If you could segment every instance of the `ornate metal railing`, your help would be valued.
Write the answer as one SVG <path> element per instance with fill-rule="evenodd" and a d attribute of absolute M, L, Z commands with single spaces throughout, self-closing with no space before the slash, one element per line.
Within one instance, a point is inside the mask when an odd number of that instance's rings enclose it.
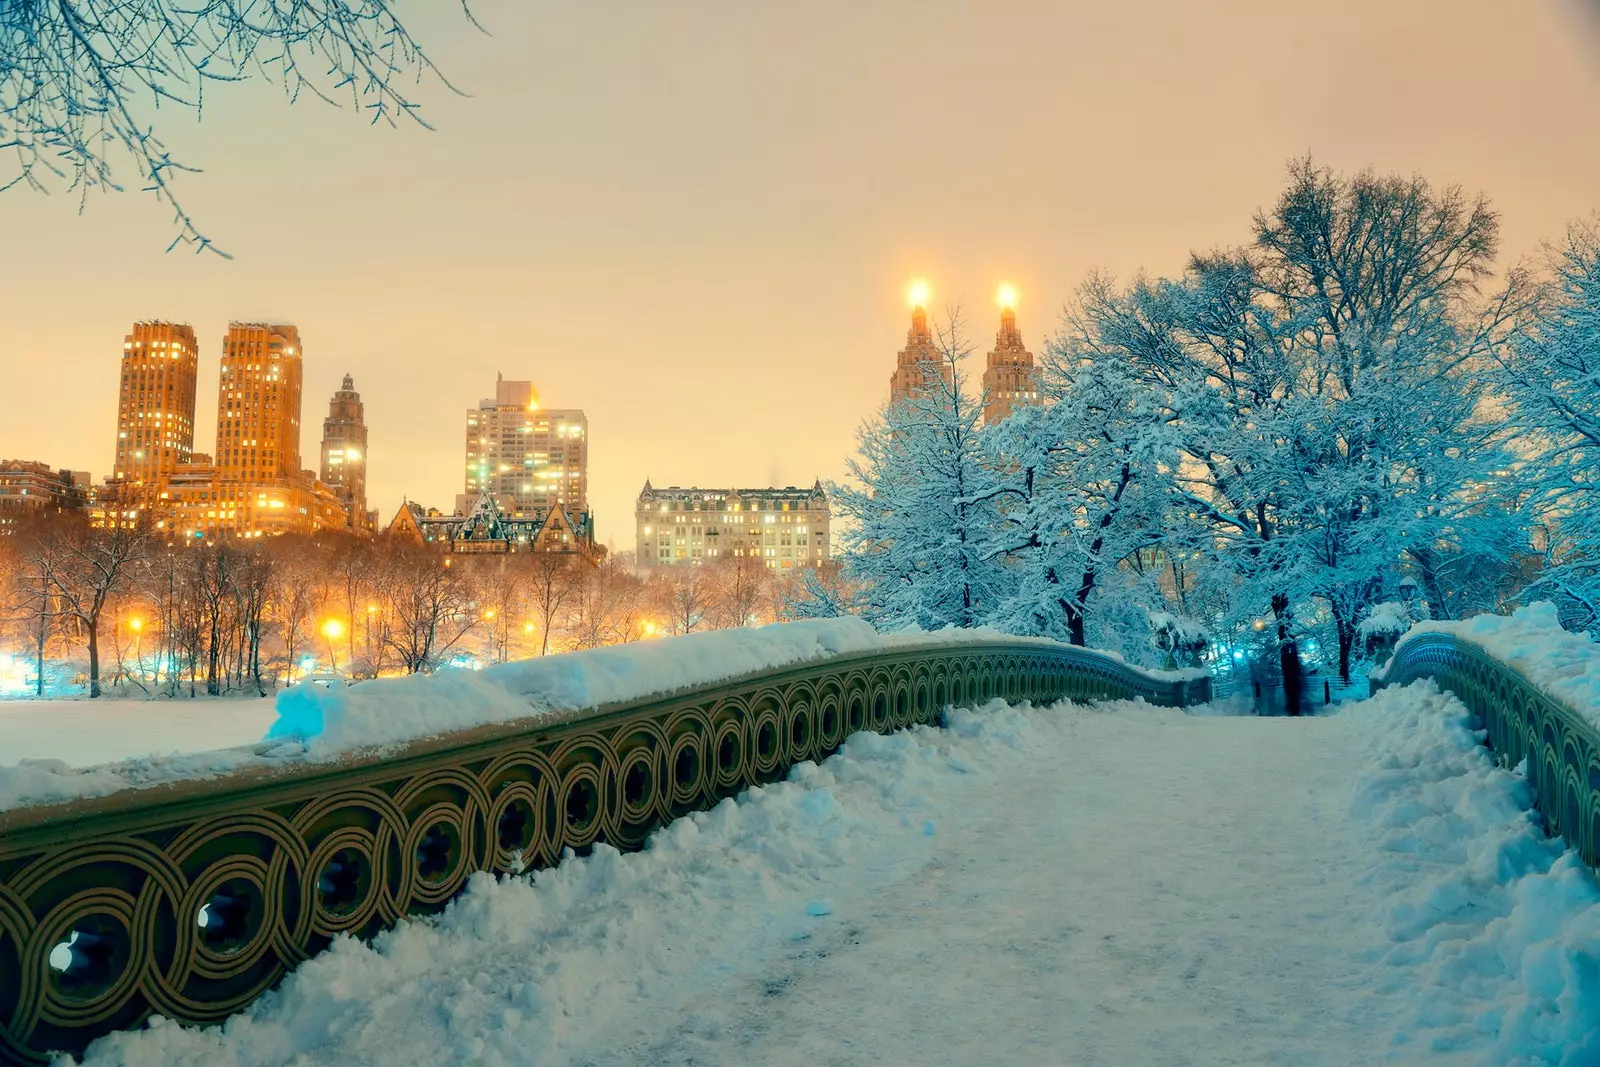
<path fill-rule="evenodd" d="M 0 1063 L 43 1064 L 51 1051 L 78 1052 L 97 1036 L 136 1024 L 153 1013 L 195 1024 L 219 1020 L 243 1007 L 339 933 L 370 935 L 403 915 L 441 909 L 476 870 L 508 871 L 554 863 L 566 848 L 582 849 L 599 841 L 636 848 L 657 825 L 754 784 L 778 778 L 795 762 L 826 757 L 852 732 L 932 723 L 944 706 L 990 699 L 1133 698 L 1179 707 L 1208 699 L 1208 681 L 1173 682 L 1085 650 L 1036 643 L 995 641 L 846 656 L 617 706 L 475 729 L 411 744 L 397 754 L 245 772 L 0 814 Z"/>
<path fill-rule="evenodd" d="M 1526 774 L 1538 809 L 1550 831 L 1563 837 L 1590 867 L 1600 870 L 1600 731 L 1567 705 L 1539 689 L 1519 671 L 1499 661 L 1475 644 L 1444 633 L 1423 633 L 1401 642 L 1381 679 L 1373 679 L 1372 690 L 1428 677 L 1459 698 L 1486 730 L 1485 742 L 1503 766 L 1513 767 L 1526 760 Z"/>

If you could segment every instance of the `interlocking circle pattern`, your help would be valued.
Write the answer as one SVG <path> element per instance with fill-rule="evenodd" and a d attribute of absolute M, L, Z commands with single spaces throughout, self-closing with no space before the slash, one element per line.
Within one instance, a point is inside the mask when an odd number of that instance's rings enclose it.
<path fill-rule="evenodd" d="M 401 917 L 441 909 L 476 871 L 518 871 L 557 862 L 565 850 L 601 843 L 638 848 L 656 826 L 753 785 L 782 777 L 796 762 L 824 759 L 858 730 L 889 731 L 935 722 L 945 706 L 993 699 L 1133 698 L 1175 706 L 1207 699 L 1206 683 L 1172 682 L 1085 650 L 1035 643 L 995 641 L 838 658 L 729 685 L 713 685 L 568 722 L 410 750 L 396 758 L 293 771 L 267 780 L 221 780 L 186 784 L 181 798 L 145 791 L 0 815 L 0 1063 L 43 1065 L 54 1051 L 79 1052 L 98 1036 L 139 1023 L 153 1012 L 191 1024 L 218 1021 L 237 1011 L 341 933 L 369 936 Z"/>

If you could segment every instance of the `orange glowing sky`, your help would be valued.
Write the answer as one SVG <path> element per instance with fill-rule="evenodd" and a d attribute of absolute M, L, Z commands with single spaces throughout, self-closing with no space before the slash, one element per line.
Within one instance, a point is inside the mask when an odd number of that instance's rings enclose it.
<path fill-rule="evenodd" d="M 229 318 L 296 323 L 306 347 L 303 455 L 315 457 L 327 397 L 349 371 L 365 399 L 371 432 L 369 496 L 386 523 L 403 496 L 448 508 L 463 485 L 463 411 L 492 390 L 496 373 L 535 381 L 546 406 L 586 408 L 591 426 L 591 492 L 601 539 L 632 548 L 632 503 L 640 484 L 800 484 L 840 474 L 860 420 L 881 402 L 906 326 L 906 285 L 927 278 L 934 307 L 963 300 L 983 350 L 997 327 L 996 289 L 1008 282 L 1019 292 L 1019 325 L 1035 351 L 1087 270 L 1175 272 L 1189 250 L 1244 240 L 1251 211 L 1273 199 L 1289 157 L 1309 152 L 1342 170 L 1371 165 L 1487 192 L 1502 213 L 1506 256 L 1522 256 L 1600 203 L 1600 44 L 1587 0 L 1361 0 L 1328 4 L 1090 0 L 754 3 L 743 0 L 586 4 L 568 0 L 475 0 L 486 38 L 441 2 L 413 27 L 468 98 L 431 87 L 420 94 L 436 131 L 371 129 L 354 115 L 309 101 L 290 108 L 270 86 L 213 86 L 204 123 L 164 118 L 173 154 L 206 170 L 179 187 L 204 229 L 237 259 L 162 252 L 172 233 L 164 210 L 143 195 L 92 196 L 81 218 L 72 195 L 0 194 L 0 453 L 105 474 L 112 455 L 117 364 L 128 323 L 145 316 L 192 322 L 202 342 L 197 449 L 211 450 L 219 341 Z"/>

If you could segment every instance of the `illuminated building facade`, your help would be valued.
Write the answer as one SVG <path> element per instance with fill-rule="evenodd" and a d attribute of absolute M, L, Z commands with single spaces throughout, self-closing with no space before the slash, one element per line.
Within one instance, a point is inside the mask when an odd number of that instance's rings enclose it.
<path fill-rule="evenodd" d="M 604 548 L 595 544 L 590 517 L 585 513 L 575 514 L 560 508 L 514 516 L 505 513 L 492 494 L 482 493 L 468 513 L 447 515 L 437 509 L 408 502 L 400 508 L 386 529 L 386 534 L 426 544 L 452 554 L 496 555 L 527 552 L 568 554 L 595 564 L 604 554 Z"/>
<path fill-rule="evenodd" d="M 496 394 L 465 413 L 465 492 L 457 497 L 456 514 L 466 515 L 486 491 L 496 499 L 497 506 L 514 518 L 529 517 L 559 510 L 575 515 L 587 514 L 587 418 L 581 409 L 543 409 L 531 381 L 508 381 L 497 375 Z"/>
<path fill-rule="evenodd" d="M 636 561 L 642 567 L 690 566 L 717 562 L 724 558 L 757 557 L 774 570 L 815 567 L 830 559 L 830 505 L 820 480 L 811 488 L 710 489 L 670 487 L 657 490 L 647 479 L 636 505 Z"/>
<path fill-rule="evenodd" d="M 192 459 L 199 345 L 190 325 L 159 321 L 135 322 L 124 340 L 120 372 L 116 447 L 110 480 L 135 496 L 142 487 L 150 486 Z"/>
<path fill-rule="evenodd" d="M 994 349 L 988 353 L 986 367 L 982 380 L 984 392 L 984 422 L 992 425 L 1004 420 L 1018 407 L 1038 402 L 1039 392 L 1033 354 L 1026 349 L 1016 322 L 1014 307 L 1014 295 L 1002 289 L 1001 322 Z"/>
<path fill-rule="evenodd" d="M 41 462 L 18 460 L 0 460 L 0 534 L 11 533 L 20 522 L 28 518 L 86 508 L 90 489 L 90 477 L 88 473 L 53 468 Z"/>
<path fill-rule="evenodd" d="M 890 381 L 890 403 L 899 403 L 922 391 L 936 374 L 948 384 L 952 381 L 952 367 L 937 346 L 928 325 L 924 302 L 927 294 L 921 287 L 914 287 L 912 295 L 912 317 L 905 347 L 897 353 L 897 364 Z"/>
<path fill-rule="evenodd" d="M 352 527 L 371 528 L 373 521 L 367 512 L 365 492 L 368 436 L 364 420 L 364 406 L 350 375 L 346 374 L 339 389 L 330 400 L 329 412 L 323 423 L 320 473 L 322 482 L 330 488 L 344 509 Z"/>
<path fill-rule="evenodd" d="M 295 326 L 232 322 L 223 341 L 218 396 L 215 456 L 192 452 L 193 370 L 189 370 L 187 435 L 182 441 L 184 463 L 163 461 L 159 470 L 121 466 L 108 484 L 108 499 L 99 510 L 99 521 L 147 524 L 170 538 L 197 541 L 227 537 L 257 538 L 271 535 L 346 528 L 347 514 L 332 491 L 300 466 L 301 389 L 303 354 Z M 124 356 L 124 381 L 126 390 L 128 353 L 137 350 L 138 325 Z M 133 398 L 153 399 L 154 388 L 134 389 Z M 193 333 L 184 326 L 187 351 L 193 352 Z M 125 390 L 123 408 L 127 411 L 129 395 Z"/>

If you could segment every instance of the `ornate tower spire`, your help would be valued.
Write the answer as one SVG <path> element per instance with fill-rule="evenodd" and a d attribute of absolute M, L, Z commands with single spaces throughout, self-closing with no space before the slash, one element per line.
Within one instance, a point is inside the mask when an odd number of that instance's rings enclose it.
<path fill-rule="evenodd" d="M 1018 407 L 1038 402 L 1039 394 L 1033 354 L 1025 348 L 1015 317 L 1016 292 L 1008 285 L 1002 286 L 996 300 L 1001 306 L 1000 328 L 996 336 L 995 348 L 988 354 L 986 368 L 982 379 L 985 396 L 984 422 L 991 425 L 1004 420 Z"/>
<path fill-rule="evenodd" d="M 349 526 L 354 529 L 368 529 L 371 525 L 366 507 L 367 429 L 364 420 L 364 405 L 350 374 L 345 374 L 340 388 L 330 399 L 328 414 L 323 423 L 320 478 L 333 492 L 347 512 Z"/>
<path fill-rule="evenodd" d="M 897 353 L 897 364 L 890 381 L 890 403 L 898 403 L 924 390 L 932 375 L 938 375 L 948 383 L 951 379 L 951 369 L 936 345 L 928 325 L 925 307 L 928 297 L 928 290 L 925 283 L 915 282 L 908 292 L 908 302 L 911 307 L 911 323 L 907 333 L 906 347 Z"/>

